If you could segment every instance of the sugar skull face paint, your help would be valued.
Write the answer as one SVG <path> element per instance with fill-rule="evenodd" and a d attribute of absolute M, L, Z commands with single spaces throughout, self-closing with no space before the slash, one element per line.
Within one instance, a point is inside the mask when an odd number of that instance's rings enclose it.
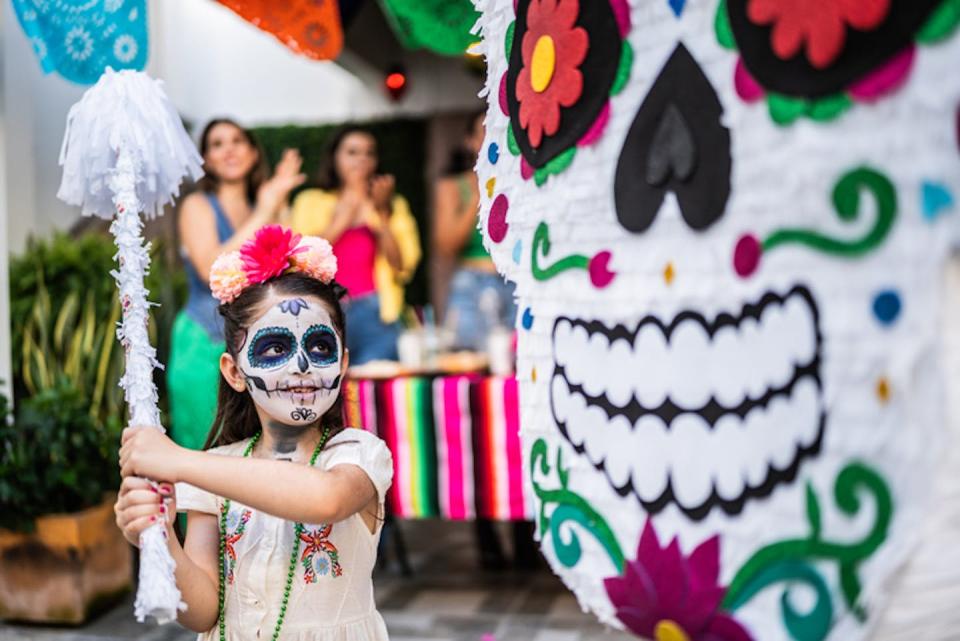
<path fill-rule="evenodd" d="M 915 637 L 884 625 L 928 619 L 908 610 L 928 601 L 931 619 L 952 628 L 918 586 L 942 581 L 908 575 L 897 592 L 893 584 L 939 486 L 933 474 L 945 423 L 940 389 L 942 272 L 960 232 L 960 156 L 955 135 L 960 101 L 960 15 L 957 0 L 819 2 L 818 14 L 805 0 L 475 0 L 487 66 L 485 138 L 477 165 L 481 225 L 494 263 L 514 285 L 520 309 L 517 346 L 521 436 L 541 548 L 556 573 L 601 620 L 644 638 L 731 641 L 856 641 Z M 942 538 L 912 558 L 942 559 L 941 548 L 960 537 L 956 529 L 934 528 Z"/>
<path fill-rule="evenodd" d="M 334 403 L 339 392 L 342 372 L 342 346 L 329 313 L 319 302 L 307 301 L 302 298 L 287 298 L 272 307 L 249 328 L 246 339 L 240 349 L 238 363 L 254 402 L 272 418 L 285 424 L 304 425 L 317 421 Z"/>

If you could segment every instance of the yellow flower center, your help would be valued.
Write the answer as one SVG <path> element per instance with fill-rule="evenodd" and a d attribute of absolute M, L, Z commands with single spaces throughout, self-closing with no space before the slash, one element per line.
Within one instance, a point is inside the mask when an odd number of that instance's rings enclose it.
<path fill-rule="evenodd" d="M 662 620 L 657 623 L 654 631 L 655 641 L 690 641 L 689 637 L 680 626 L 671 620 Z"/>
<path fill-rule="evenodd" d="M 535 92 L 540 93 L 546 90 L 550 83 L 554 74 L 556 61 L 556 53 L 554 41 L 549 35 L 543 35 L 538 39 L 534 48 L 531 64 L 531 85 Z"/>

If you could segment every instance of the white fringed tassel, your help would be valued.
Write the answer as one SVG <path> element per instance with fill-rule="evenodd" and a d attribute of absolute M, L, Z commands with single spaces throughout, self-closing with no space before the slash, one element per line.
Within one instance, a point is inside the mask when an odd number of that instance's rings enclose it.
<path fill-rule="evenodd" d="M 185 130 L 175 108 L 163 92 L 162 83 L 141 72 L 127 70 L 116 72 L 109 68 L 70 110 L 59 160 L 64 172 L 57 196 L 66 203 L 81 207 L 84 214 L 113 220 L 111 229 L 116 241 L 120 268 L 112 273 L 118 284 L 124 317 L 118 335 L 126 353 L 126 369 L 121 382 L 130 411 L 130 425 L 160 427 L 157 392 L 152 379 L 154 367 L 160 367 L 148 335 L 148 303 L 143 279 L 149 268 L 149 254 L 142 237 L 141 212 L 148 217 L 159 215 L 178 193 L 183 177 L 200 178 L 202 161 Z M 175 581 L 175 564 L 168 550 L 164 525 L 159 524 L 146 530 L 141 537 L 141 566 L 135 613 L 139 622 L 150 616 L 162 624 L 175 619 L 179 609 L 185 608 Z"/>
<path fill-rule="evenodd" d="M 122 309 L 122 324 L 116 333 L 126 352 L 125 372 L 120 382 L 130 411 L 130 426 L 154 426 L 161 431 L 157 392 L 153 380 L 153 369 L 162 367 L 156 358 L 156 351 L 149 341 L 147 292 L 144 287 L 144 279 L 149 269 L 149 249 L 142 236 L 142 222 L 138 213 L 141 207 L 137 197 L 138 160 L 128 146 L 122 145 L 115 170 L 109 180 L 117 215 L 110 227 L 118 249 L 117 258 L 120 268 L 112 273 L 117 282 Z M 135 603 L 135 617 L 142 623 L 148 615 L 160 623 L 165 623 L 176 619 L 178 607 L 184 608 L 175 580 L 175 563 L 168 549 L 166 529 L 163 523 L 157 523 L 143 532 L 140 539 L 141 558 L 138 590 Z"/>

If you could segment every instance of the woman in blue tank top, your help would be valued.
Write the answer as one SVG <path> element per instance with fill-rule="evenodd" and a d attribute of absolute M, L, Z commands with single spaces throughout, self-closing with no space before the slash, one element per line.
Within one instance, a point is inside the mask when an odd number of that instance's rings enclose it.
<path fill-rule="evenodd" d="M 200 449 L 214 418 L 220 357 L 224 350 L 222 322 L 208 284 L 209 270 L 217 255 L 237 249 L 262 226 L 276 222 L 291 190 L 304 182 L 305 176 L 300 173 L 301 159 L 295 150 L 286 150 L 273 178 L 267 179 L 267 167 L 263 153 L 250 132 L 229 119 L 215 119 L 208 124 L 201 135 L 200 148 L 206 174 L 198 184 L 198 189 L 181 202 L 178 220 L 179 237 L 189 288 L 188 301 L 173 325 L 171 352 L 167 369 L 167 384 L 170 397 L 173 440 L 187 447 Z"/>

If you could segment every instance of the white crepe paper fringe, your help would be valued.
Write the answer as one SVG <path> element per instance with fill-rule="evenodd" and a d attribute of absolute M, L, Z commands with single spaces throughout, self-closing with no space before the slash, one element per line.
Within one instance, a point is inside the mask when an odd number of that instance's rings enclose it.
<path fill-rule="evenodd" d="M 70 111 L 60 159 L 64 176 L 57 196 L 69 204 L 82 206 L 83 214 L 115 219 L 110 227 L 116 241 L 119 269 L 112 272 L 118 286 L 122 309 L 122 324 L 116 333 L 126 353 L 125 372 L 120 382 L 130 411 L 130 425 L 161 427 L 153 369 L 161 366 L 148 337 L 148 304 L 143 280 L 150 267 L 149 248 L 144 242 L 139 211 L 156 216 L 179 192 L 179 184 L 186 175 L 196 178 L 202 175 L 199 157 L 174 108 L 161 90 L 161 83 L 138 71 L 113 72 L 110 68 Z M 141 623 L 149 616 L 163 624 L 176 619 L 178 610 L 185 608 L 175 581 L 175 563 L 169 551 L 165 526 L 159 523 L 145 530 L 140 539 L 141 561 L 135 616 Z"/>
<path fill-rule="evenodd" d="M 138 158 L 140 173 L 135 189 L 143 213 L 149 217 L 160 215 L 163 207 L 178 195 L 180 183 L 186 175 L 196 179 L 203 175 L 201 158 L 182 125 L 179 115 L 162 90 L 162 83 L 141 72 L 127 70 L 116 72 L 108 68 L 101 78 L 71 109 L 67 118 L 67 130 L 61 150 L 60 161 L 64 174 L 57 196 L 69 204 L 82 207 L 83 214 L 110 219 L 114 214 L 113 194 L 107 180 L 115 171 L 119 150 L 126 145 L 131 146 Z"/>

